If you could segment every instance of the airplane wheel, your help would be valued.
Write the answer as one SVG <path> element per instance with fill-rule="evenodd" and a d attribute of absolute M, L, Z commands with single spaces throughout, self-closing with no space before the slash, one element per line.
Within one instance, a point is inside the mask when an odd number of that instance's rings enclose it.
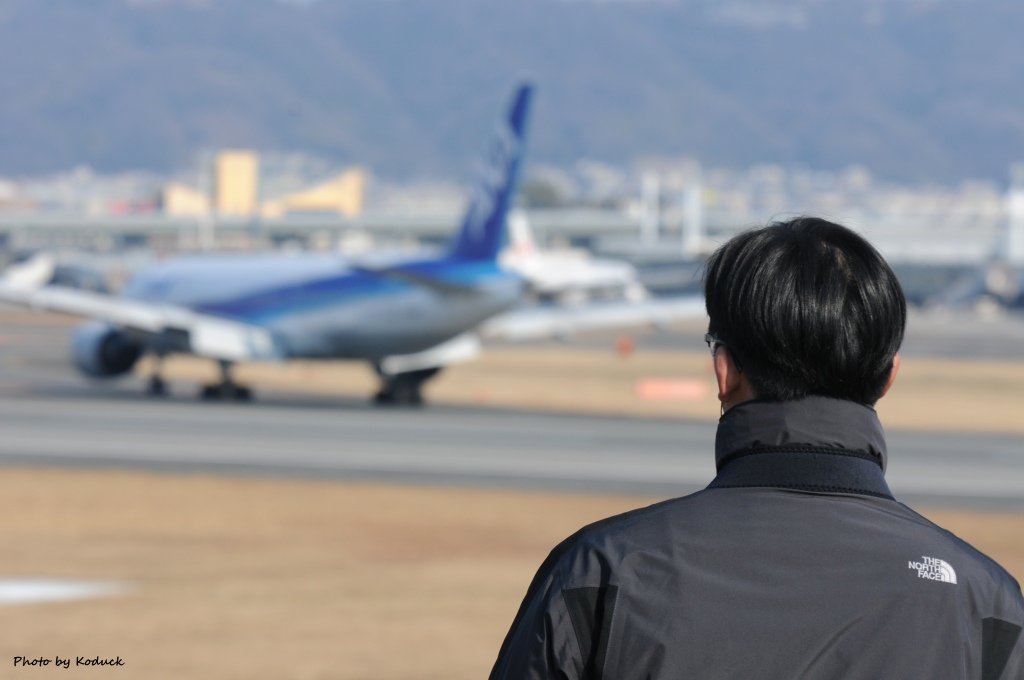
<path fill-rule="evenodd" d="M 166 383 L 164 380 L 157 376 L 153 376 L 149 381 L 147 387 L 147 394 L 156 397 L 163 397 L 168 395 L 168 391 Z"/>
<path fill-rule="evenodd" d="M 373 399 L 373 403 L 378 406 L 419 405 L 423 403 L 422 395 L 417 388 L 406 385 L 390 385 L 382 389 L 375 394 Z"/>
<path fill-rule="evenodd" d="M 200 392 L 200 397 L 205 400 L 249 402 L 253 400 L 254 395 L 252 389 L 248 387 L 231 384 L 225 385 L 223 384 L 205 385 Z"/>
<path fill-rule="evenodd" d="M 393 398 L 395 403 L 406 405 L 423 405 L 423 396 L 418 382 L 411 382 L 401 381 L 393 387 Z"/>
<path fill-rule="evenodd" d="M 417 406 L 423 404 L 423 398 L 419 383 L 397 379 L 390 381 L 375 394 L 373 401 L 378 405 L 394 405 Z"/>
<path fill-rule="evenodd" d="M 374 397 L 373 402 L 378 405 L 394 405 L 419 406 L 424 403 L 422 388 L 423 384 L 439 372 L 441 368 L 428 368 L 385 377 L 381 388 Z"/>

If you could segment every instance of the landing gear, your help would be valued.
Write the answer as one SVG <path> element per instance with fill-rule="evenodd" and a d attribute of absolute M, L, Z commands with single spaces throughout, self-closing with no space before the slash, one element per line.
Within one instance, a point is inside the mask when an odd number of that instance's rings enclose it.
<path fill-rule="evenodd" d="M 221 382 L 204 386 L 200 393 L 200 397 L 205 400 L 242 401 L 251 401 L 253 397 L 252 390 L 248 387 L 239 385 L 234 382 L 231 376 L 232 363 L 227 361 L 220 361 Z"/>
<path fill-rule="evenodd" d="M 377 371 L 382 381 L 381 387 L 374 397 L 374 403 L 381 405 L 402 405 L 417 406 L 423 404 L 422 385 L 440 371 L 440 367 L 431 368 L 390 375 L 384 374 L 377 366 Z"/>
<path fill-rule="evenodd" d="M 146 391 L 149 396 L 158 397 L 163 397 L 168 395 L 168 391 L 166 382 L 162 377 L 163 356 L 158 354 L 154 360 L 153 371 L 148 381 Z"/>
<path fill-rule="evenodd" d="M 203 386 L 200 392 L 201 398 L 205 400 L 230 401 L 241 401 L 245 402 L 253 400 L 253 394 L 251 389 L 247 387 L 237 385 L 214 384 Z"/>
<path fill-rule="evenodd" d="M 149 379 L 147 385 L 146 392 L 149 396 L 160 397 L 169 395 L 166 383 L 159 374 L 154 374 Z"/>

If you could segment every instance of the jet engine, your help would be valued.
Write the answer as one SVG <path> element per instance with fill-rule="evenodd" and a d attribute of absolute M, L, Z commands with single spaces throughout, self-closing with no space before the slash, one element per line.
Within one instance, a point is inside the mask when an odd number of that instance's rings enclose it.
<path fill-rule="evenodd" d="M 143 353 L 143 345 L 122 331 L 103 322 L 90 322 L 76 328 L 72 340 L 72 357 L 74 365 L 87 376 L 104 378 L 117 376 L 129 372 Z"/>

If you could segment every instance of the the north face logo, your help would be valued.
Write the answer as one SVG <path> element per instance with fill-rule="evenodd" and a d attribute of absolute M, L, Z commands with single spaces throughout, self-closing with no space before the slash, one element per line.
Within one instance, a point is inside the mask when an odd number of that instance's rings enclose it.
<path fill-rule="evenodd" d="M 926 556 L 922 556 L 921 561 L 909 561 L 908 568 L 916 571 L 919 578 L 955 584 L 957 583 L 956 573 L 952 566 L 943 560 Z"/>

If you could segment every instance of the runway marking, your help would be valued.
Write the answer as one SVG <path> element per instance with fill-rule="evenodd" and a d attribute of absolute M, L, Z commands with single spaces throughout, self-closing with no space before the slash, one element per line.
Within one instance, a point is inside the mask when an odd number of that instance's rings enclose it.
<path fill-rule="evenodd" d="M 42 579 L 0 579 L 0 605 L 71 601 L 113 596 L 125 593 L 126 589 L 123 585 L 112 582 L 100 582 Z"/>

